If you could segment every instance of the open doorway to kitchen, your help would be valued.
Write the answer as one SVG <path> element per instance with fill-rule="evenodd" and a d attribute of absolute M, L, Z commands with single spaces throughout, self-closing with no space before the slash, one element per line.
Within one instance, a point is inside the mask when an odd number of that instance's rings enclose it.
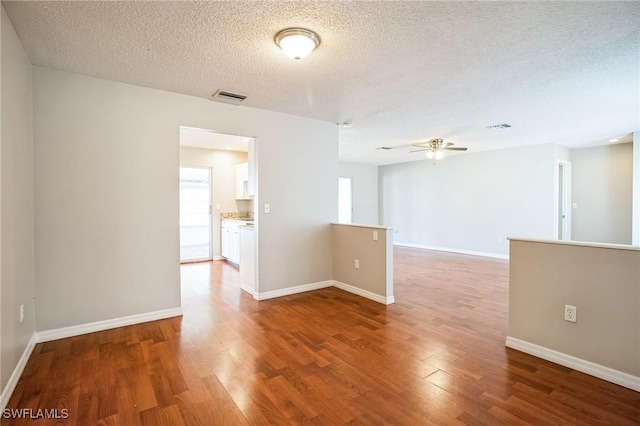
<path fill-rule="evenodd" d="M 181 262 L 212 261 L 222 261 L 241 272 L 241 287 L 254 295 L 256 286 L 255 282 L 257 257 L 255 250 L 257 239 L 257 221 L 254 221 L 254 203 L 257 187 L 256 182 L 255 141 L 252 137 L 224 134 L 210 130 L 190 127 L 180 127 L 181 213 L 180 233 L 181 237 Z M 235 232 L 228 231 L 231 224 Z"/>

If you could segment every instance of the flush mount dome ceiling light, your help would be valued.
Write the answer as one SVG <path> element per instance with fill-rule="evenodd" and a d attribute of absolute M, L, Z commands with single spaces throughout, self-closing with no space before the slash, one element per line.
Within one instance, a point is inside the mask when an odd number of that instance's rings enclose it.
<path fill-rule="evenodd" d="M 283 51 L 287 55 L 297 60 L 304 58 L 312 52 L 320 43 L 320 39 L 317 33 L 310 30 L 302 28 L 286 28 L 275 35 L 275 42 Z"/>

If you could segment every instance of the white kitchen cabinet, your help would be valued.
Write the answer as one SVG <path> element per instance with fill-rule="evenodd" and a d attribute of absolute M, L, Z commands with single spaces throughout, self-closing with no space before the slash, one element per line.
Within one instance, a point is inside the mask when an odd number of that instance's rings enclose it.
<path fill-rule="evenodd" d="M 242 199 L 240 200 L 248 199 L 252 199 L 249 195 L 249 174 L 248 163 L 243 163 L 236 166 L 236 199 Z"/>
<path fill-rule="evenodd" d="M 223 257 L 228 258 L 230 257 L 230 251 L 229 230 L 225 225 L 224 221 L 222 222 L 221 231 L 221 253 Z"/>
<path fill-rule="evenodd" d="M 255 140 L 253 139 L 249 140 L 248 154 L 248 176 L 247 195 L 251 198 L 253 198 L 255 194 Z"/>
<path fill-rule="evenodd" d="M 240 226 L 240 239 L 241 245 L 240 254 L 240 266 L 241 288 L 243 290 L 255 297 L 257 293 L 255 287 L 255 229 L 251 226 Z"/>
<path fill-rule="evenodd" d="M 230 228 L 229 237 L 229 255 L 228 259 L 232 262 L 236 264 L 240 264 L 240 241 L 239 230 L 237 226 Z"/>
<path fill-rule="evenodd" d="M 239 226 L 247 224 L 247 221 L 231 220 L 222 220 L 221 225 L 221 253 L 224 258 L 238 266 L 240 263 L 240 239 Z"/>

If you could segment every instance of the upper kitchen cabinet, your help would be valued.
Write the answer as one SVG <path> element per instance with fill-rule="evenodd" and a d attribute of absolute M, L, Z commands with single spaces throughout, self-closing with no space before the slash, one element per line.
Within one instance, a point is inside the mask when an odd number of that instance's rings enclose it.
<path fill-rule="evenodd" d="M 251 139 L 248 144 L 248 180 L 247 193 L 252 199 L 255 195 L 255 139 Z"/>
<path fill-rule="evenodd" d="M 242 163 L 236 166 L 236 199 L 241 200 L 251 199 L 253 197 L 249 195 L 249 187 L 248 180 L 249 182 L 248 169 L 248 163 Z"/>
<path fill-rule="evenodd" d="M 236 182 L 236 199 L 246 199 L 248 191 L 248 163 L 242 163 L 235 166 Z"/>
<path fill-rule="evenodd" d="M 254 171 L 254 160 L 255 156 L 254 151 L 253 140 L 249 141 L 248 162 L 236 165 L 236 199 L 241 200 L 246 200 L 253 199 L 255 194 Z"/>

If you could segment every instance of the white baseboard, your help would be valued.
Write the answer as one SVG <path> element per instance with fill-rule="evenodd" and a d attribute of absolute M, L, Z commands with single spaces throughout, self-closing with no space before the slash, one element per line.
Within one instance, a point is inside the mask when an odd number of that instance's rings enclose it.
<path fill-rule="evenodd" d="M 334 284 L 332 280 L 325 281 L 314 283 L 300 285 L 283 289 L 260 293 L 256 293 L 253 297 L 257 300 L 264 300 L 300 293 L 330 287 Z"/>
<path fill-rule="evenodd" d="M 636 391 L 640 392 L 640 377 L 636 376 L 566 354 L 522 340 L 507 336 L 505 345 L 510 348 L 553 362 L 622 386 Z"/>
<path fill-rule="evenodd" d="M 214 261 L 218 261 L 226 259 L 222 256 L 216 255 L 212 257 L 213 262 Z"/>
<path fill-rule="evenodd" d="M 258 293 L 252 288 L 243 283 L 241 283 L 240 289 L 248 293 L 252 296 L 254 297 L 254 299 L 258 300 L 257 297 Z"/>
<path fill-rule="evenodd" d="M 248 288 L 241 287 L 241 289 L 253 295 L 256 300 L 265 300 L 319 289 L 331 287 L 335 287 L 343 290 L 369 299 L 387 305 L 391 304 L 395 301 L 393 296 L 387 297 L 382 296 L 336 280 L 328 280 L 320 282 L 301 285 L 284 289 L 261 293 L 257 293 Z"/>
<path fill-rule="evenodd" d="M 45 342 L 104 330 L 146 322 L 158 320 L 182 315 L 182 308 L 173 308 L 164 310 L 151 312 L 89 323 L 39 332 L 36 333 L 36 342 Z"/>
<path fill-rule="evenodd" d="M 333 280 L 333 286 L 343 290 L 360 296 L 383 304 L 388 305 L 394 303 L 394 296 L 387 297 L 365 290 L 359 288 L 339 281 Z"/>
<path fill-rule="evenodd" d="M 34 333 L 31 337 L 25 349 L 7 383 L 0 395 L 0 412 L 2 412 L 6 407 L 16 387 L 37 342 L 36 333 Z"/>
<path fill-rule="evenodd" d="M 394 242 L 394 246 L 399 246 L 422 249 L 449 252 L 477 256 L 493 258 L 502 259 L 509 259 L 509 255 L 496 254 L 496 253 L 473 251 L 460 249 L 446 248 L 442 247 L 428 246 L 408 243 Z"/>

